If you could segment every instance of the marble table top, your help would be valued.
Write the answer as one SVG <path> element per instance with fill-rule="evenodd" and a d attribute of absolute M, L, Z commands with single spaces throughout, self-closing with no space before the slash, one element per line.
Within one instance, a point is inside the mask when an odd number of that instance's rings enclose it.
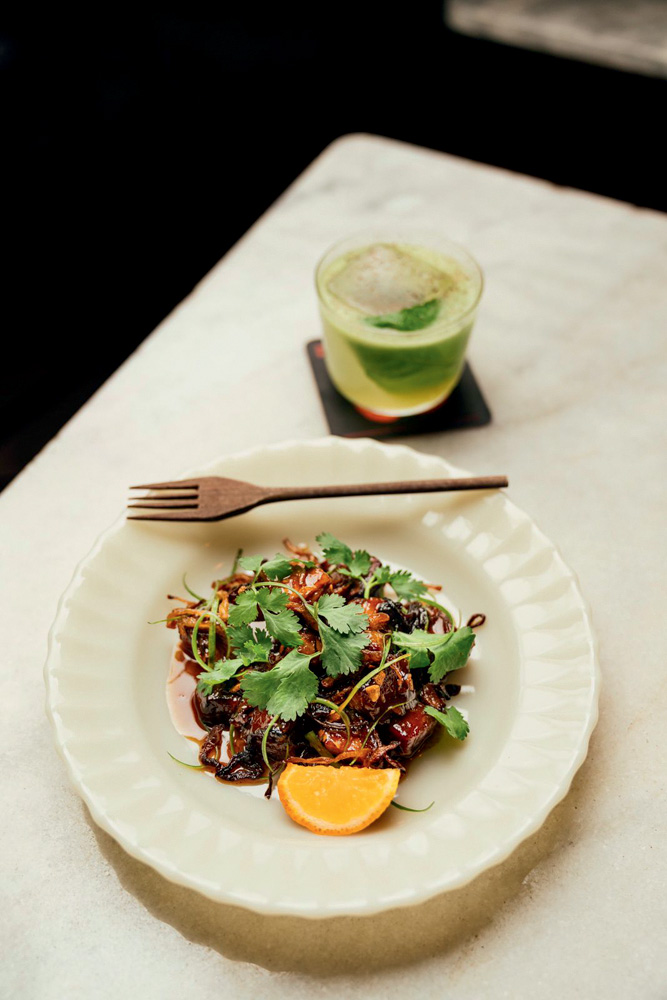
<path fill-rule="evenodd" d="M 667 77 L 667 3 L 661 0 L 580 0 L 481 0 L 446 0 L 445 17 L 449 26 L 465 34 L 479 36 L 514 45 L 657 77 Z"/>
<path fill-rule="evenodd" d="M 527 998 L 667 996 L 664 932 L 667 913 L 667 799 L 665 788 L 664 564 L 667 219 L 659 214 L 373 136 L 351 135 L 332 144 L 0 496 L 1 598 L 6 624 L 0 700 L 2 767 L 0 914 L 2 953 L 0 996 L 21 998 L 234 996 L 235 1000 L 349 997 Z M 225 452 L 280 440 L 322 436 L 327 432 L 303 348 L 319 329 L 311 272 L 325 246 L 354 230 L 389 222 L 436 228 L 469 247 L 486 269 L 486 292 L 470 348 L 471 362 L 495 414 L 489 427 L 405 439 L 414 448 L 441 455 L 474 473 L 507 472 L 513 499 L 534 517 L 578 574 L 599 634 L 603 682 L 600 722 L 571 792 L 542 828 L 501 865 L 467 887 L 411 910 L 330 922 L 272 919 L 218 905 L 170 883 L 131 858 L 94 824 L 68 782 L 44 714 L 42 676 L 47 630 L 75 565 L 123 506 L 127 483 L 165 479 Z M 289 391 L 290 403 L 279 421 L 268 417 L 275 385 Z M 242 408 L 251 395 L 256 419 L 227 423 L 222 414 Z"/>

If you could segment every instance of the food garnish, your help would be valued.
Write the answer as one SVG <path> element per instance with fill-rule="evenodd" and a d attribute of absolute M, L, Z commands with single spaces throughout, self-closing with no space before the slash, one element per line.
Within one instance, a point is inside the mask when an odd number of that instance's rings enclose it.
<path fill-rule="evenodd" d="M 285 768 L 278 783 L 278 791 L 281 803 L 292 820 L 314 833 L 325 835 L 345 835 L 361 831 L 377 819 L 387 809 L 396 793 L 401 772 L 396 769 L 376 769 L 364 767 L 310 767 L 289 763 Z"/>
<path fill-rule="evenodd" d="M 317 833 L 351 833 L 364 828 L 389 805 L 410 760 L 421 753 L 437 732 L 462 742 L 470 731 L 465 717 L 449 702 L 461 691 L 449 676 L 466 665 L 484 615 L 473 615 L 465 626 L 456 627 L 453 615 L 435 598 L 439 587 L 421 581 L 405 569 L 393 569 L 362 549 L 355 550 L 326 531 L 317 538 L 321 553 L 284 541 L 289 554 L 267 558 L 237 554 L 230 575 L 213 583 L 209 597 L 202 597 L 183 582 L 190 597 L 167 615 L 167 627 L 179 630 L 179 657 L 197 677 L 192 709 L 206 733 L 199 746 L 199 766 L 223 782 L 268 781 L 267 798 L 277 783 L 281 800 L 294 820 Z M 313 805 L 316 785 L 319 789 L 318 806 Z"/>

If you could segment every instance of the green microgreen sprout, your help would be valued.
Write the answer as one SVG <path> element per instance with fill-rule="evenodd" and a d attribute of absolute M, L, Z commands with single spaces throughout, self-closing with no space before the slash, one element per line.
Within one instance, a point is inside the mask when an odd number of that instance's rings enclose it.
<path fill-rule="evenodd" d="M 317 697 L 313 699 L 314 703 L 323 705 L 338 715 L 345 725 L 347 739 L 342 751 L 340 752 L 345 752 L 347 749 L 351 741 L 351 727 L 349 717 L 342 707 L 328 700 Z"/>
<path fill-rule="evenodd" d="M 216 623 L 215 619 L 218 615 L 220 601 L 216 591 L 216 595 L 211 604 L 211 613 L 209 619 L 208 646 L 208 667 L 212 670 L 215 662 L 216 640 Z M 227 652 L 229 648 L 229 643 L 227 640 L 227 634 L 225 628 L 226 648 Z"/>
<path fill-rule="evenodd" d="M 269 774 L 273 774 L 274 772 L 268 757 L 267 746 L 268 735 L 273 726 L 279 720 L 279 715 L 275 714 L 271 719 L 263 734 L 261 745 L 261 750 L 263 759 Z"/>
<path fill-rule="evenodd" d="M 400 810 L 415 813 L 420 813 L 428 811 L 435 803 L 435 799 L 427 806 L 423 808 L 416 808 L 408 807 L 397 802 L 392 800 L 390 804 L 394 807 Z"/>
<path fill-rule="evenodd" d="M 194 658 L 204 670 L 209 671 L 211 667 L 201 656 L 198 649 L 198 635 L 201 624 L 205 618 L 209 617 L 218 625 L 222 628 L 226 644 L 226 652 L 229 652 L 229 640 L 226 626 L 224 622 L 217 613 L 211 610 L 202 610 L 193 628 L 191 643 Z"/>
<path fill-rule="evenodd" d="M 168 751 L 168 756 L 175 762 L 179 764 L 184 767 L 192 769 L 196 769 L 203 770 L 205 765 L 199 764 L 190 764 L 182 761 L 169 752 Z"/>
<path fill-rule="evenodd" d="M 318 753 L 320 757 L 333 757 L 333 755 L 324 745 L 317 736 L 314 731 L 310 731 L 304 735 L 306 740 Z"/>
<path fill-rule="evenodd" d="M 205 602 L 206 599 L 191 589 L 187 582 L 186 578 L 186 574 L 184 573 L 182 578 L 182 582 L 183 586 L 188 593 L 196 600 L 200 602 Z"/>
<path fill-rule="evenodd" d="M 345 709 L 355 695 L 364 685 L 384 668 L 407 658 L 410 654 L 405 653 L 389 661 L 385 657 L 378 667 L 375 668 L 360 679 L 350 692 L 340 707 Z"/>
<path fill-rule="evenodd" d="M 372 733 L 385 716 L 391 711 L 396 708 L 402 707 L 406 702 L 401 702 L 390 706 L 382 712 L 369 728 L 369 729 L 363 741 L 362 741 L 360 749 L 364 749 L 368 740 Z M 350 762 L 350 766 L 353 766 L 356 762 L 358 758 L 356 757 Z"/>

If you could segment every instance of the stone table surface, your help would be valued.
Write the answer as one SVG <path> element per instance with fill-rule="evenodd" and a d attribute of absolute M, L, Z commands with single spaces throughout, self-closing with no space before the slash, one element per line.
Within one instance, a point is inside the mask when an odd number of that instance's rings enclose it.
<path fill-rule="evenodd" d="M 4 637 L 0 704 L 2 752 L 0 996 L 28 998 L 225 996 L 245 998 L 457 998 L 667 997 L 667 797 L 665 791 L 667 684 L 662 636 L 665 599 L 665 442 L 667 220 L 658 214 L 373 136 L 351 135 L 332 144 L 0 496 Z M 389 222 L 440 230 L 471 249 L 485 267 L 487 288 L 469 356 L 495 416 L 490 427 L 410 438 L 404 442 L 475 472 L 502 471 L 510 475 L 511 497 L 534 517 L 579 575 L 599 636 L 603 681 L 600 721 L 572 790 L 542 828 L 501 865 L 465 888 L 410 910 L 325 922 L 269 918 L 214 903 L 172 884 L 130 857 L 95 825 L 68 782 L 44 713 L 42 677 L 47 631 L 75 565 L 123 506 L 127 483 L 169 478 L 219 455 L 258 444 L 327 434 L 303 346 L 319 329 L 311 272 L 326 245 L 354 230 Z M 268 418 L 277 386 L 290 400 L 279 420 Z M 230 422 L 224 414 L 241 411 L 253 399 L 251 418 Z"/>

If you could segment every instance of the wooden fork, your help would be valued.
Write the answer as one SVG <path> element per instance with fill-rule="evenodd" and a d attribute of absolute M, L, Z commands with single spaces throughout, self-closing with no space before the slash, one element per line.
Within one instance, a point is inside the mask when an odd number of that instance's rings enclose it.
<path fill-rule="evenodd" d="M 509 484 L 505 476 L 473 477 L 454 479 L 417 480 L 400 482 L 286 487 L 264 487 L 238 480 L 214 476 L 178 481 L 148 484 L 129 487 L 133 490 L 152 491 L 128 505 L 131 510 L 143 508 L 154 512 L 142 514 L 128 514 L 129 519 L 184 521 L 216 521 L 243 513 L 259 505 L 286 500 L 333 497 L 418 493 L 502 488 Z"/>

